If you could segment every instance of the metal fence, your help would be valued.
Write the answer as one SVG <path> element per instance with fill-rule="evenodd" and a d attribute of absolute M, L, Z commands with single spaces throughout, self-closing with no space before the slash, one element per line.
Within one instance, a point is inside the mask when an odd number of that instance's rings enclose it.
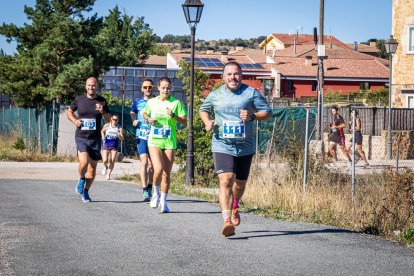
<path fill-rule="evenodd" d="M 42 109 L 29 108 L 7 107 L 2 107 L 0 119 L 0 130 L 3 137 L 13 134 L 18 137 L 24 139 L 26 148 L 31 151 L 35 151 L 52 154 L 55 152 L 56 148 L 58 121 L 57 117 L 58 115 L 59 109 L 55 103 L 54 103 Z"/>
<path fill-rule="evenodd" d="M 66 111 L 68 107 L 53 104 L 41 110 L 32 108 L 2 107 L 0 121 L 0 130 L 3 137 L 12 133 L 24 139 L 27 149 L 31 151 L 38 151 L 44 153 L 62 155 L 76 155 L 74 136 L 75 128 L 66 118 Z M 380 170 L 386 168 L 414 168 L 414 139 L 413 110 L 401 109 L 393 109 L 392 140 L 392 159 L 387 158 L 387 135 L 386 126 L 387 110 L 380 108 L 365 108 L 357 107 L 362 123 L 363 142 L 362 147 L 370 164 L 370 171 Z M 309 147 L 309 153 L 323 158 L 324 162 L 331 163 L 332 159 L 329 150 L 328 132 L 324 130 L 323 141 L 323 147 L 314 141 L 316 112 L 315 108 L 291 107 L 273 109 L 273 117 L 265 121 L 258 121 L 256 137 L 257 155 L 269 158 L 290 150 L 290 154 L 297 154 L 303 149 L 307 138 Z M 119 151 L 128 156 L 136 155 L 135 132 L 129 114 L 130 107 L 110 106 L 110 113 L 120 115 L 126 138 L 120 145 Z M 347 166 L 348 156 L 337 148 L 338 161 L 335 166 L 339 169 Z M 325 130 L 327 130 L 332 117 L 329 107 L 324 107 L 325 120 Z M 341 108 L 339 111 L 347 124 L 349 118 L 350 108 Z M 345 129 L 346 149 L 350 147 L 351 133 L 348 128 Z M 357 171 L 365 169 L 359 162 L 356 167 Z M 309 109 L 308 117 L 305 115 Z"/>

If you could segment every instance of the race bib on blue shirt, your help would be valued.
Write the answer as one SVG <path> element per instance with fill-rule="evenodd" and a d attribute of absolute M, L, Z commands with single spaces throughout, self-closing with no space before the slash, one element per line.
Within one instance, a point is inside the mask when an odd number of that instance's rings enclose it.
<path fill-rule="evenodd" d="M 150 129 L 144 129 L 138 128 L 136 131 L 136 137 L 139 139 L 148 140 L 149 137 Z"/>
<path fill-rule="evenodd" d="M 223 121 L 223 138 L 232 139 L 244 139 L 245 137 L 245 122 L 242 120 L 238 121 Z"/>

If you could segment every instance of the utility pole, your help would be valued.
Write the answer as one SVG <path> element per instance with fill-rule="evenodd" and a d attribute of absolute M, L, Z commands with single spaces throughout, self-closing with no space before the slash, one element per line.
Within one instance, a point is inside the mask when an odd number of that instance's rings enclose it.
<path fill-rule="evenodd" d="M 324 80 L 324 76 L 323 59 L 325 58 L 324 35 L 324 0 L 320 0 L 320 6 L 319 29 L 319 44 L 317 49 L 318 63 L 318 71 L 317 80 L 318 86 L 317 121 L 317 140 L 323 140 L 323 103 L 324 89 L 323 85 Z"/>

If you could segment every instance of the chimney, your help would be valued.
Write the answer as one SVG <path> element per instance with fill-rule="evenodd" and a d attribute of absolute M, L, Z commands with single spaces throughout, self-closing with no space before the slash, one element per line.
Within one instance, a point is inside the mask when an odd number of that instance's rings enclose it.
<path fill-rule="evenodd" d="M 221 51 L 221 60 L 223 63 L 227 63 L 227 59 L 228 51 Z"/>
<path fill-rule="evenodd" d="M 307 66 L 311 66 L 312 64 L 312 56 L 308 56 L 310 55 L 306 56 L 305 57 L 305 65 Z"/>
<path fill-rule="evenodd" d="M 377 43 L 375 41 L 371 41 L 369 44 L 369 46 L 373 47 L 377 47 L 376 46 Z"/>
<path fill-rule="evenodd" d="M 354 49 L 352 50 L 357 51 L 358 51 L 358 42 L 356 41 L 354 41 Z"/>

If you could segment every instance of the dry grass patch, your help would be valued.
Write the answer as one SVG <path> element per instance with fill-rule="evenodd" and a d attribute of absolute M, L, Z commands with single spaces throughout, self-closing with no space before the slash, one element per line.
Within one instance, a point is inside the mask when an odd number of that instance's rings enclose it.
<path fill-rule="evenodd" d="M 52 156 L 47 154 L 43 154 L 35 150 L 30 150 L 23 139 L 16 133 L 0 139 L 0 161 L 6 161 L 29 162 L 77 162 L 77 156 Z"/>
<path fill-rule="evenodd" d="M 303 169 L 299 162 L 285 166 L 277 165 L 273 167 L 263 166 L 260 161 L 256 161 L 252 167 L 250 177 L 243 200 L 245 210 L 253 210 L 273 218 L 320 223 L 338 226 L 353 230 L 382 235 L 393 238 L 400 238 L 404 235 L 409 237 L 414 226 L 414 174 L 409 171 L 402 173 L 387 170 L 380 174 L 371 174 L 358 177 L 356 184 L 356 191 L 354 200 L 352 200 L 352 185 L 350 175 L 330 171 L 316 161 L 311 162 L 312 166 L 308 174 L 308 178 L 306 194 L 303 193 Z M 282 160 L 275 161 L 271 164 L 287 163 Z"/>

